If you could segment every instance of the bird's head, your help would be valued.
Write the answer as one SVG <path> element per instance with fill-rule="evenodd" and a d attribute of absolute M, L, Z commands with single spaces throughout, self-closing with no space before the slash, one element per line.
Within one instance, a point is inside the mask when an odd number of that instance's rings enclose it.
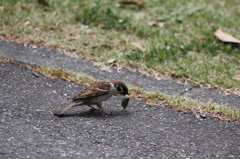
<path fill-rule="evenodd" d="M 126 85 L 126 84 L 121 81 L 115 80 L 117 81 L 113 81 L 110 83 L 114 84 L 115 89 L 116 87 L 117 93 L 117 94 L 128 95 L 128 89 Z"/>

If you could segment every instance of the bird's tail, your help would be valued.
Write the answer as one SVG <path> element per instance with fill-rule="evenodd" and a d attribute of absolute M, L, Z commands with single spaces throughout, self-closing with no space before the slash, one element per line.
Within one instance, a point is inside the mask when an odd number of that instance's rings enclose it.
<path fill-rule="evenodd" d="M 67 106 L 60 108 L 62 109 L 56 110 L 52 113 L 55 115 L 60 115 L 66 111 L 68 109 L 76 105 L 78 103 L 74 102 L 69 103 L 71 104 L 65 105 Z"/>

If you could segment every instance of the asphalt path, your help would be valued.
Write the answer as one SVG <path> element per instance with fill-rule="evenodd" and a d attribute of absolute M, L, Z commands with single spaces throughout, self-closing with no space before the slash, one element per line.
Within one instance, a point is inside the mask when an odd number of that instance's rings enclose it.
<path fill-rule="evenodd" d="M 131 99 L 130 104 L 125 111 L 120 108 L 122 96 L 114 96 L 103 104 L 104 108 L 112 113 L 112 115 L 104 115 L 99 111 L 90 112 L 87 107 L 76 107 L 68 110 L 63 117 L 53 116 L 52 111 L 70 102 L 69 97 L 73 97 L 76 93 L 83 89 L 83 87 L 60 79 L 53 79 L 45 77 L 38 73 L 21 66 L 8 63 L 4 63 L 0 62 L 0 154 L 0 158 L 60 158 L 225 158 L 240 158 L 240 125 L 225 122 L 218 119 L 209 117 L 201 118 L 192 113 L 186 114 L 177 111 L 164 106 L 149 106 L 142 101 Z"/>
<path fill-rule="evenodd" d="M 87 74 L 97 79 L 102 80 L 108 81 L 117 80 L 121 80 L 130 85 L 139 87 L 146 91 L 152 92 L 153 91 L 159 91 L 165 94 L 172 95 L 181 95 L 190 98 L 199 100 L 203 102 L 211 102 L 228 106 L 240 109 L 240 97 L 236 95 L 227 95 L 223 92 L 219 92 L 208 89 L 199 88 L 193 87 L 190 85 L 184 85 L 173 80 L 159 80 L 149 77 L 136 74 L 136 70 L 122 70 L 118 71 L 114 69 L 111 69 L 111 72 L 108 72 L 95 67 L 90 63 L 80 58 L 75 56 L 71 56 L 58 52 L 54 50 L 50 50 L 42 48 L 30 47 L 24 46 L 24 45 L 6 41 L 0 41 L 0 57 L 2 57 L 23 63 L 33 65 L 41 65 L 46 66 L 52 68 L 58 68 L 67 71 L 82 72 Z"/>

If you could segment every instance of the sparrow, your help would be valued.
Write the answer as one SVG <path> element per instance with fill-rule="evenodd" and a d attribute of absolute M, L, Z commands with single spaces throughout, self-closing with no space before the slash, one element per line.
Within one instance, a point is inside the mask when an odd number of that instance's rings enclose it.
<path fill-rule="evenodd" d="M 100 109 L 103 113 L 107 114 L 111 114 L 102 108 L 102 102 L 108 99 L 113 95 L 119 94 L 124 95 L 128 95 L 128 89 L 126 85 L 126 84 L 121 81 L 115 80 L 117 81 L 105 82 L 99 82 L 93 83 L 88 86 L 83 90 L 76 95 L 73 99 L 71 103 L 60 109 L 53 112 L 54 115 L 59 115 L 63 114 L 66 110 L 72 107 L 77 106 L 87 105 L 88 106 L 94 110 Z M 96 108 L 91 105 L 97 105 L 97 108 Z"/>

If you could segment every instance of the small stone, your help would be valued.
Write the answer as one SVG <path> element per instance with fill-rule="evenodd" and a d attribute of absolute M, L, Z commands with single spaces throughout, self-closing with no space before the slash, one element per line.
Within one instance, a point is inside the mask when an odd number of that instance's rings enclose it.
<path fill-rule="evenodd" d="M 237 156 L 233 155 L 228 155 L 228 158 L 235 158 Z"/>
<path fill-rule="evenodd" d="M 137 147 L 140 146 L 140 142 L 136 142 L 136 145 Z"/>
<path fill-rule="evenodd" d="M 156 146 L 157 144 L 153 142 L 152 142 L 149 144 Z"/>
<path fill-rule="evenodd" d="M 182 158 L 186 157 L 186 155 L 184 153 L 180 152 L 177 154 Z"/>
<path fill-rule="evenodd" d="M 35 72 L 33 72 L 33 75 L 37 77 L 39 77 L 39 75 Z"/>
<path fill-rule="evenodd" d="M 207 117 L 206 116 L 205 114 L 196 114 L 196 118 L 201 119 L 201 120 Z"/>

